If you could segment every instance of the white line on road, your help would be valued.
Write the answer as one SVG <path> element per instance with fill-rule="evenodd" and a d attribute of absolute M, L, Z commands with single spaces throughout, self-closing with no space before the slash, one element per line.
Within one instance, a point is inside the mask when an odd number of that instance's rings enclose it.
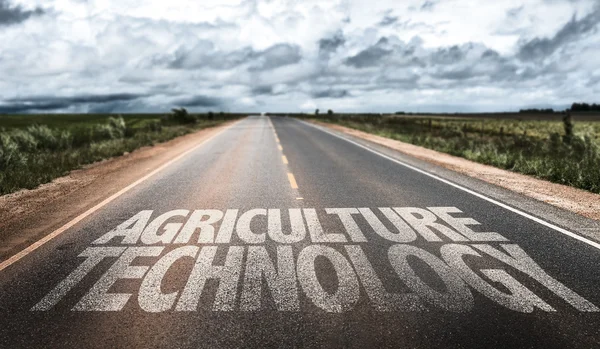
<path fill-rule="evenodd" d="M 333 136 L 346 141 L 380 156 L 398 164 L 425 175 L 449 185 L 468 193 L 515 213 L 545 226 L 563 234 L 585 243 L 600 250 L 600 244 L 584 237 L 536 217 L 518 209 L 512 207 L 496 200 L 438 176 L 396 159 L 364 145 L 315 125 L 302 120 L 296 120 L 306 125 L 314 128 Z"/>
<path fill-rule="evenodd" d="M 3 270 L 42 246 L 46 243 L 70 228 L 93 213 L 106 205 L 130 190 L 175 162 L 189 154 L 232 127 L 242 120 L 240 120 L 226 127 L 220 131 L 206 139 L 192 148 L 179 155 L 138 180 L 119 191 L 93 207 L 89 209 L 64 225 L 34 243 L 23 250 L 0 263 L 0 271 Z"/>

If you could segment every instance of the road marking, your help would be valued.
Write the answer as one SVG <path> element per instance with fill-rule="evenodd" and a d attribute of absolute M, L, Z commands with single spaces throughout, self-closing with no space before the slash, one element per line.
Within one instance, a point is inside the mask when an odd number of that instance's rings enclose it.
<path fill-rule="evenodd" d="M 95 277 L 96 281 L 70 310 L 77 312 L 118 312 L 135 306 L 146 313 L 202 311 L 210 297 L 201 297 L 210 291 L 205 288 L 207 280 L 218 281 L 220 286 L 212 304 L 212 312 L 249 311 L 272 308 L 272 301 L 263 302 L 261 278 L 266 278 L 267 286 L 278 311 L 302 311 L 301 296 L 328 313 L 353 311 L 359 303 L 369 304 L 376 311 L 422 312 L 432 307 L 444 311 L 465 313 L 476 309 L 473 291 L 504 308 L 520 313 L 543 312 L 551 313 L 565 309 L 552 307 L 515 277 L 526 277 L 537 282 L 535 291 L 547 289 L 544 299 L 552 293 L 580 312 L 600 312 L 598 307 L 547 273 L 519 246 L 497 233 L 474 232 L 465 226 L 480 223 L 468 217 L 454 217 L 449 213 L 465 213 L 456 207 L 380 207 L 381 221 L 370 208 L 320 208 L 327 214 L 318 216 L 315 208 L 266 209 L 256 208 L 243 210 L 238 218 L 239 209 L 214 210 L 196 210 L 188 217 L 189 210 L 178 209 L 163 213 L 151 220 L 154 210 L 142 210 L 90 244 L 77 258 L 86 258 L 29 311 L 41 312 L 53 310 L 68 295 L 78 297 L 73 291 L 85 279 Z M 402 297 L 392 301 L 382 285 L 382 263 L 372 264 L 372 260 L 382 261 L 382 249 L 387 247 L 387 265 L 411 292 L 410 297 Z M 188 264 L 187 282 L 168 296 L 159 288 L 173 264 L 183 257 L 196 259 L 194 265 Z M 495 270 L 483 270 L 481 276 L 465 263 L 464 255 L 477 256 L 494 264 Z M 423 286 L 432 274 L 424 275 L 418 272 L 424 266 L 445 284 L 446 294 L 432 294 L 431 288 Z M 107 292 L 122 279 L 139 279 L 139 288 L 131 288 L 119 297 Z M 158 232 L 165 220 L 176 216 L 185 217 L 182 230 Z M 268 230 L 261 233 L 253 229 L 252 221 L 259 215 L 267 219 Z M 325 276 L 337 284 L 337 289 L 333 294 L 321 286 L 320 281 Z M 361 215 L 371 228 L 363 232 L 351 215 Z M 332 266 L 325 275 L 315 260 L 327 258 Z M 495 289 L 498 282 L 513 292 L 509 296 Z M 217 251 L 226 251 L 225 264 L 218 263 Z M 276 259 L 271 259 L 267 246 L 276 245 Z M 437 223 L 438 234 L 422 227 Z M 143 265 L 131 265 L 139 257 L 147 258 Z M 519 271 L 520 276 L 513 277 L 507 272 L 508 268 Z M 200 227 L 200 240 L 192 239 L 193 232 Z M 396 226 L 398 233 L 389 231 L 385 223 Z M 97 268 L 111 258 L 113 265 Z M 420 260 L 421 266 L 409 265 L 415 258 Z M 236 237 L 243 243 L 232 242 L 234 225 Z M 214 223 L 222 226 L 215 237 Z M 289 219 L 282 219 L 281 211 L 287 211 Z M 292 244 L 300 247 L 297 254 L 292 249 Z M 442 235 L 451 241 L 441 240 Z"/>
<path fill-rule="evenodd" d="M 241 121 L 239 120 L 206 139 L 192 148 L 184 152 L 133 183 L 129 185 L 73 219 L 48 235 L 37 241 L 23 250 L 0 263 L 0 272 L 37 249 L 46 243 L 75 225 L 79 222 L 130 190 L 177 161 L 199 148 L 206 143 L 220 135 Z"/>
<path fill-rule="evenodd" d="M 298 189 L 298 186 L 294 176 L 292 173 L 288 173 L 288 177 L 290 184 L 293 190 L 294 189 Z"/>
<path fill-rule="evenodd" d="M 305 199 L 301 197 L 297 197 L 296 200 L 303 200 Z"/>
<path fill-rule="evenodd" d="M 600 250 L 600 244 L 592 240 L 586 238 L 539 218 L 513 207 L 474 191 L 465 187 L 413 166 L 389 156 L 371 148 L 322 128 L 302 120 L 296 120 L 306 125 L 338 138 L 348 142 L 405 167 L 425 175 L 463 191 L 489 202 L 545 226 L 563 234 L 585 243 L 595 248 Z"/>
<path fill-rule="evenodd" d="M 269 122 L 278 145 L 278 149 L 283 152 L 283 148 L 282 146 L 276 130 L 273 123 L 272 122 L 271 118 L 268 118 Z M 292 173 L 288 173 L 288 179 L 290 183 L 292 189 L 298 189 L 298 186 L 294 176 Z M 282 154 L 282 161 L 284 165 L 288 165 L 289 164 L 288 160 L 286 156 Z M 303 200 L 303 198 L 298 197 L 297 200 Z"/>

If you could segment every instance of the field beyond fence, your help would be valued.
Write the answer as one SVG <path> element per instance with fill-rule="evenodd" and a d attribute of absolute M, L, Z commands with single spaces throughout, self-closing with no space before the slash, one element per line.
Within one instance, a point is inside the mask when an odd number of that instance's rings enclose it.
<path fill-rule="evenodd" d="M 508 117 L 468 117 L 459 115 L 439 117 L 433 116 L 363 115 L 326 114 L 322 115 L 293 115 L 300 118 L 317 120 L 336 124 L 428 148 L 474 161 L 533 176 L 550 181 L 583 189 L 600 194 L 600 121 L 582 121 L 578 119 L 593 120 L 593 116 L 577 115 L 573 118 L 565 118 L 566 114 L 556 114 L 550 116 L 526 117 L 519 119 Z"/>

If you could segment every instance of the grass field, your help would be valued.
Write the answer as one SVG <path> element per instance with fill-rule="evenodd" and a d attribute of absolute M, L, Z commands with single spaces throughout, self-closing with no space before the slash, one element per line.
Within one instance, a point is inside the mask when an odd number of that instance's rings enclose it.
<path fill-rule="evenodd" d="M 124 154 L 144 146 L 166 141 L 202 128 L 211 127 L 241 116 L 230 114 L 187 114 L 179 118 L 173 113 L 165 115 L 155 114 L 97 115 L 0 115 L 0 195 L 10 193 L 24 188 L 31 189 L 48 182 L 86 164 Z"/>
<path fill-rule="evenodd" d="M 561 115 L 522 117 L 479 117 L 455 115 L 445 116 L 339 115 L 294 115 L 298 117 L 333 123 L 436 150 L 482 163 L 595 192 L 600 194 L 600 121 L 577 121 L 577 119 L 594 120 L 594 115 L 577 116 L 570 122 L 564 122 Z"/>

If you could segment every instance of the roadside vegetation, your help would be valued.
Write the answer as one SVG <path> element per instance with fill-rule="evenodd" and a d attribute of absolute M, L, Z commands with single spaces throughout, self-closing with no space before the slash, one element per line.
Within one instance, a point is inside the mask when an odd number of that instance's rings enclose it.
<path fill-rule="evenodd" d="M 0 115 L 0 195 L 11 193 L 24 188 L 31 189 L 48 182 L 84 165 L 130 152 L 138 148 L 166 141 L 200 129 L 214 126 L 239 117 L 238 115 L 220 113 L 192 114 L 182 108 L 165 115 L 149 114 L 150 115 L 134 114 L 120 116 L 95 115 Z"/>
<path fill-rule="evenodd" d="M 313 115 L 294 115 L 301 118 L 313 119 L 336 124 L 432 149 L 471 160 L 594 192 L 600 194 L 600 115 L 597 121 L 574 121 L 570 114 L 555 114 L 552 121 L 536 119 L 523 120 L 504 118 L 489 118 L 457 116 L 447 117 L 383 115 L 346 115 L 329 113 Z M 585 119 L 590 119 L 590 115 L 586 115 Z"/>

